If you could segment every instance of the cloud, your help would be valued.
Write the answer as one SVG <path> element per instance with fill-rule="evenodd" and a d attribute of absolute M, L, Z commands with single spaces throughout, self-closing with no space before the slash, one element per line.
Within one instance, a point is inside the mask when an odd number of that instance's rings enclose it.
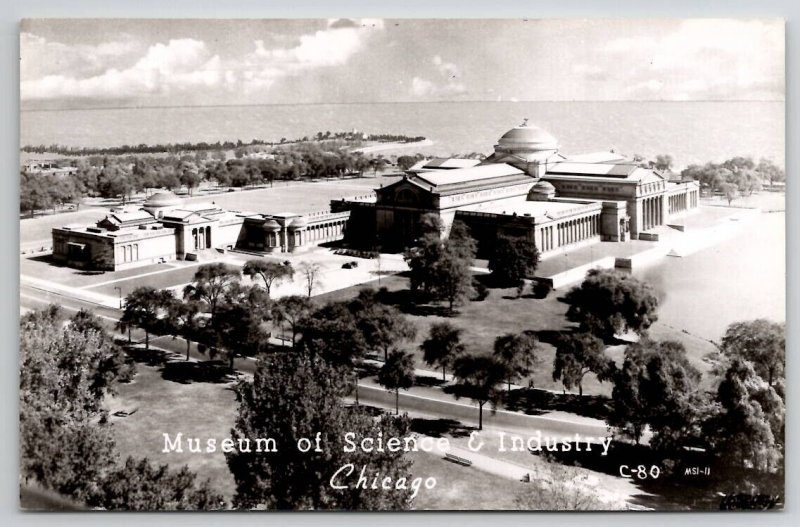
<path fill-rule="evenodd" d="M 706 98 L 734 98 L 751 99 L 784 97 L 784 38 L 783 25 L 781 21 L 692 19 L 683 21 L 676 30 L 659 36 L 653 34 L 613 39 L 601 49 L 608 70 L 615 72 L 614 76 L 625 83 L 624 94 L 633 98 L 701 99 Z M 588 70 L 583 73 L 588 79 Z"/>
<path fill-rule="evenodd" d="M 160 43 L 150 46 L 144 56 L 128 69 L 109 68 L 101 74 L 82 78 L 66 74 L 52 74 L 33 80 L 25 80 L 21 82 L 21 99 L 40 99 L 82 97 L 111 98 L 153 94 L 167 94 L 200 86 L 210 87 L 219 85 L 223 77 L 220 56 L 211 56 L 204 42 L 192 39 L 174 39 L 165 44 Z"/>
<path fill-rule="evenodd" d="M 460 80 L 461 74 L 457 65 L 453 63 L 445 61 L 438 54 L 432 57 L 431 61 L 439 77 L 438 81 L 434 81 L 417 76 L 413 77 L 410 88 L 411 95 L 419 98 L 444 97 L 460 95 L 467 92 L 465 84 Z"/>
<path fill-rule="evenodd" d="M 245 94 L 271 87 L 279 79 L 290 76 L 295 76 L 307 71 L 319 68 L 339 66 L 346 64 L 351 57 L 363 49 L 367 40 L 376 32 L 384 29 L 383 21 L 379 19 L 370 19 L 348 20 L 340 19 L 329 21 L 327 28 L 313 33 L 301 35 L 296 45 L 292 47 L 283 47 L 267 48 L 263 40 L 256 40 L 254 44 L 255 50 L 245 56 L 241 64 L 233 66 L 232 74 L 240 75 Z"/>
<path fill-rule="evenodd" d="M 95 45 L 68 45 L 58 42 L 52 41 L 30 32 L 21 32 L 20 37 L 20 49 L 21 53 L 20 76 L 23 81 L 36 79 L 47 75 L 70 74 L 80 76 L 89 76 L 98 74 L 106 70 L 112 62 L 134 57 L 136 52 L 141 50 L 134 40 L 128 36 L 122 35 L 120 39 Z"/>
<path fill-rule="evenodd" d="M 85 98 L 113 98 L 148 95 L 169 95 L 197 88 L 217 88 L 226 92 L 241 92 L 248 95 L 254 92 L 267 90 L 281 79 L 319 68 L 345 65 L 351 57 L 363 49 L 368 38 L 385 27 L 381 19 L 330 20 L 326 28 L 297 37 L 292 45 L 268 47 L 263 39 L 254 41 L 251 51 L 224 60 L 217 54 L 212 55 L 204 41 L 188 38 L 170 40 L 166 43 L 157 43 L 129 59 L 134 63 L 126 68 L 119 68 L 121 57 L 129 55 L 134 43 L 122 42 L 108 42 L 95 47 L 69 45 L 47 41 L 34 35 L 23 36 L 23 65 L 30 56 L 30 63 L 34 65 L 45 52 L 55 59 L 46 67 L 28 68 L 22 77 L 21 96 L 24 100 L 80 97 Z M 79 67 L 70 65 L 58 67 L 57 62 L 71 56 L 79 50 L 79 56 L 72 62 L 95 65 L 90 69 L 105 65 L 101 70 L 83 76 Z"/>

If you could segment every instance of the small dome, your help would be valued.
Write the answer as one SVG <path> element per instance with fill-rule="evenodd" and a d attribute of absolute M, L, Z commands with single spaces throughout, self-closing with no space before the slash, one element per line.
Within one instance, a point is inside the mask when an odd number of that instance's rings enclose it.
<path fill-rule="evenodd" d="M 308 223 L 304 217 L 300 216 L 301 217 L 296 217 L 289 225 L 290 230 L 291 229 L 301 229 L 306 227 Z"/>
<path fill-rule="evenodd" d="M 533 186 L 531 190 L 538 193 L 548 193 L 555 192 L 555 187 L 550 183 L 546 181 L 539 181 Z"/>
<path fill-rule="evenodd" d="M 282 228 L 281 227 L 279 223 L 273 219 L 268 219 L 263 223 L 262 228 L 263 230 L 273 232 L 278 231 Z"/>
<path fill-rule="evenodd" d="M 558 149 L 558 142 L 554 136 L 542 129 L 533 125 L 528 125 L 527 120 L 522 124 L 512 129 L 505 133 L 498 141 L 498 147 L 506 150 L 515 151 L 531 151 L 554 150 Z"/>
<path fill-rule="evenodd" d="M 555 197 L 556 191 L 555 187 L 549 182 L 540 180 L 529 191 L 527 199 L 529 201 L 535 201 L 548 200 Z"/>
<path fill-rule="evenodd" d="M 182 200 L 172 192 L 167 191 L 165 192 L 159 192 L 152 195 L 144 202 L 143 206 L 156 208 L 178 206 L 182 204 Z"/>

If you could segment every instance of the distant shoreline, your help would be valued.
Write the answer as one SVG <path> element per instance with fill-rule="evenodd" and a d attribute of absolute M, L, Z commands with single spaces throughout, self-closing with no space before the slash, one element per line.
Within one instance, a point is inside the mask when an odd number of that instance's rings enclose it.
<path fill-rule="evenodd" d="M 401 149 L 407 149 L 413 147 L 425 147 L 432 146 L 436 143 L 428 138 L 420 141 L 406 142 L 399 142 L 381 143 L 365 147 L 358 147 L 351 150 L 351 152 L 360 152 L 363 154 L 369 154 L 388 150 Z"/>

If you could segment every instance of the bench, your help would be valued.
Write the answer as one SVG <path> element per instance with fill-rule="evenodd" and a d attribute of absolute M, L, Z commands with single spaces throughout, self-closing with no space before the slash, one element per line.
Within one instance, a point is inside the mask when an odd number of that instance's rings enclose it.
<path fill-rule="evenodd" d="M 472 466 L 472 461 L 455 455 L 450 453 L 445 453 L 444 458 L 449 461 L 459 464 L 463 466 Z"/>

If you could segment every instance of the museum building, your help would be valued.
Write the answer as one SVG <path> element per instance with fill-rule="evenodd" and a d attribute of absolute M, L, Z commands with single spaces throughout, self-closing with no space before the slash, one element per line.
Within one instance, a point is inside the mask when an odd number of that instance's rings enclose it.
<path fill-rule="evenodd" d="M 699 206 L 699 184 L 693 181 L 672 181 L 656 170 L 643 167 L 612 151 L 573 156 L 560 154 L 558 141 L 547 132 L 526 122 L 506 132 L 494 147 L 494 152 L 481 162 L 471 162 L 435 159 L 420 162 L 408 171 L 402 180 L 378 189 L 374 198 L 332 202 L 332 210 L 352 212 L 344 240 L 353 245 L 370 245 L 389 250 L 411 245 L 420 234 L 419 228 L 421 215 L 432 213 L 440 217 L 447 231 L 455 219 L 464 222 L 478 242 L 479 254 L 488 254 L 498 236 L 525 237 L 534 241 L 543 257 L 599 241 L 622 242 L 628 239 L 658 240 L 658 234 L 652 230 Z"/>
<path fill-rule="evenodd" d="M 623 242 L 629 239 L 658 240 L 657 228 L 698 207 L 699 185 L 694 181 L 672 181 L 656 170 L 645 168 L 612 151 L 573 156 L 560 154 L 558 140 L 543 130 L 526 122 L 504 134 L 486 160 L 432 159 L 421 161 L 409 169 L 400 181 L 376 189 L 373 195 L 331 202 L 330 210 L 311 214 L 238 212 L 203 203 L 187 204 L 170 191 L 153 194 L 138 208 L 116 208 L 94 225 L 53 228 L 53 260 L 78 268 L 117 270 L 178 259 L 197 260 L 214 251 L 236 250 L 260 254 L 298 252 L 317 245 L 343 240 L 346 245 L 373 250 L 401 250 L 413 244 L 420 235 L 421 216 L 433 213 L 441 218 L 447 232 L 456 219 L 465 223 L 478 243 L 479 256 L 488 256 L 499 236 L 524 237 L 534 241 L 543 258 L 599 241 Z"/>
<path fill-rule="evenodd" d="M 126 208 L 112 209 L 108 215 L 94 225 L 75 225 L 52 229 L 53 259 L 72 267 L 114 271 L 173 260 L 197 260 L 216 252 L 234 249 L 259 254 L 299 252 L 315 245 L 341 240 L 349 213 L 332 213 L 328 211 L 303 215 L 289 212 L 270 214 L 228 211 L 213 204 L 184 204 L 183 200 L 171 192 L 159 192 L 149 197 L 140 208 Z"/>

